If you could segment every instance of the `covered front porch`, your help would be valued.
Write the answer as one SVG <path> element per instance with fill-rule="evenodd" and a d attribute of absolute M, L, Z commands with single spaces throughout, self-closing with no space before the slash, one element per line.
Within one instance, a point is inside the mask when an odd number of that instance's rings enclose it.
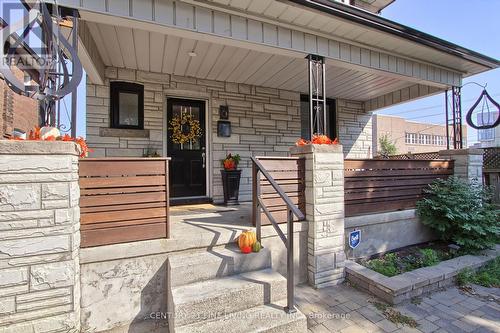
<path fill-rule="evenodd" d="M 170 183 L 172 199 L 185 198 L 218 203 L 222 202 L 222 184 L 219 171 L 221 160 L 229 153 L 238 154 L 243 158 L 239 166 L 242 170 L 240 197 L 243 202 L 251 199 L 251 156 L 289 156 L 289 148 L 300 137 L 308 138 L 311 133 L 311 112 L 309 106 L 310 85 L 307 55 L 316 54 L 325 61 L 326 120 L 326 133 L 333 138 L 337 137 L 343 146 L 345 158 L 370 158 L 377 153 L 372 151 L 371 110 L 434 94 L 460 83 L 460 78 L 453 73 L 437 67 L 347 43 L 329 40 L 290 29 L 286 30 L 263 23 L 246 20 L 241 22 L 233 18 L 207 14 L 196 6 L 189 7 L 195 9 L 199 30 L 205 19 L 210 21 L 214 29 L 210 34 L 143 22 L 134 18 L 110 16 L 82 9 L 80 34 L 88 57 L 87 108 L 87 142 L 94 150 L 91 157 L 111 157 L 168 156 L 172 158 L 171 167 L 173 178 Z M 130 128 L 113 123 L 113 109 L 112 86 L 120 82 L 131 83 L 141 86 L 144 91 L 142 127 Z M 171 121 L 177 109 L 189 108 L 196 110 L 203 134 L 195 145 L 188 149 L 172 143 Z M 221 120 L 231 124 L 231 134 L 220 135 L 218 127 Z M 227 23 L 234 38 L 219 36 L 225 32 L 218 27 Z M 228 119 L 220 118 L 221 106 L 228 109 Z M 314 109 L 314 119 L 324 115 Z M 175 7 L 176 14 L 183 7 Z"/>

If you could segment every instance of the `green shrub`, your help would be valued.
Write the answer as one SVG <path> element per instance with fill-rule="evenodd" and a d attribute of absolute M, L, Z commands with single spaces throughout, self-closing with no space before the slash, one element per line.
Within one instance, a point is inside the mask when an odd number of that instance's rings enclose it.
<path fill-rule="evenodd" d="M 397 257 L 395 253 L 390 253 L 385 255 L 378 259 L 373 259 L 369 261 L 367 267 L 381 274 L 389 277 L 397 275 L 400 273 L 397 263 Z"/>
<path fill-rule="evenodd" d="M 426 249 L 422 249 L 419 251 L 421 256 L 422 263 L 422 267 L 434 266 L 440 262 L 440 258 L 438 254 L 438 252 L 433 249 L 428 248 Z"/>
<path fill-rule="evenodd" d="M 467 183 L 455 177 L 451 177 L 446 180 L 437 180 L 424 190 L 426 196 L 417 203 L 417 212 L 423 223 L 434 229 L 442 240 L 458 244 L 467 253 L 493 247 L 500 239 L 499 235 L 500 229 L 499 212 L 490 202 L 490 195 L 488 191 L 477 185 Z"/>

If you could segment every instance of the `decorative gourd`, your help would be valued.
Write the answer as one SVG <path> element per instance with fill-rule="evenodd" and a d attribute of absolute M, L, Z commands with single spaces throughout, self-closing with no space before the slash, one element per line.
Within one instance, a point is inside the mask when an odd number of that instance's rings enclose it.
<path fill-rule="evenodd" d="M 248 254 L 252 252 L 252 247 L 248 246 L 244 246 L 246 247 L 241 248 L 241 252 L 245 254 Z"/>
<path fill-rule="evenodd" d="M 258 241 L 257 241 L 253 244 L 252 248 L 252 251 L 255 252 L 260 252 L 260 251 L 262 248 L 262 246 L 260 242 Z"/>
<path fill-rule="evenodd" d="M 251 248 L 256 241 L 256 236 L 255 232 L 251 231 L 252 230 L 248 230 L 243 232 L 242 233 L 238 238 L 238 245 L 241 251 L 243 248 L 244 247 L 249 247 Z"/>
<path fill-rule="evenodd" d="M 54 138 L 54 140 L 60 136 L 61 136 L 60 130 L 55 127 L 53 127 L 45 126 L 40 129 L 40 136 L 42 140 L 46 140 L 47 138 L 52 137 Z"/>

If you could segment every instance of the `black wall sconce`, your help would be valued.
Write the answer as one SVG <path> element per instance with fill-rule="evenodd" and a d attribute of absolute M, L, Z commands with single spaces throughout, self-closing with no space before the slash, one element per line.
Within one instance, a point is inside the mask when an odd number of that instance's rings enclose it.
<path fill-rule="evenodd" d="M 229 109 L 227 105 L 221 105 L 219 108 L 219 117 L 221 120 L 225 120 L 229 119 Z"/>
<path fill-rule="evenodd" d="M 217 133 L 218 137 L 230 137 L 231 135 L 231 122 L 226 119 L 229 119 L 229 109 L 227 105 L 221 105 L 219 108 L 219 116 L 220 120 L 218 120 L 217 125 Z"/>

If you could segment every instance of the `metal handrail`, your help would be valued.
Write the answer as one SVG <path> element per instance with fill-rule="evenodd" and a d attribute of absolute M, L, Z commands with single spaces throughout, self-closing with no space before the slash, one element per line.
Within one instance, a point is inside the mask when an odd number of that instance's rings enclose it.
<path fill-rule="evenodd" d="M 294 270 L 293 266 L 294 262 L 293 253 L 293 216 L 295 215 L 300 220 L 305 219 L 305 216 L 291 200 L 281 187 L 269 173 L 256 157 L 251 157 L 254 165 L 254 175 L 256 183 L 255 193 L 256 199 L 256 212 L 255 221 L 257 234 L 257 238 L 261 243 L 261 220 L 260 216 L 261 210 L 264 212 L 284 244 L 287 250 L 287 305 L 284 310 L 288 313 L 293 313 L 297 311 L 294 305 Z M 260 190 L 260 172 L 265 177 L 283 200 L 287 206 L 287 236 L 284 235 L 283 231 L 279 228 L 278 224 L 262 200 Z"/>

